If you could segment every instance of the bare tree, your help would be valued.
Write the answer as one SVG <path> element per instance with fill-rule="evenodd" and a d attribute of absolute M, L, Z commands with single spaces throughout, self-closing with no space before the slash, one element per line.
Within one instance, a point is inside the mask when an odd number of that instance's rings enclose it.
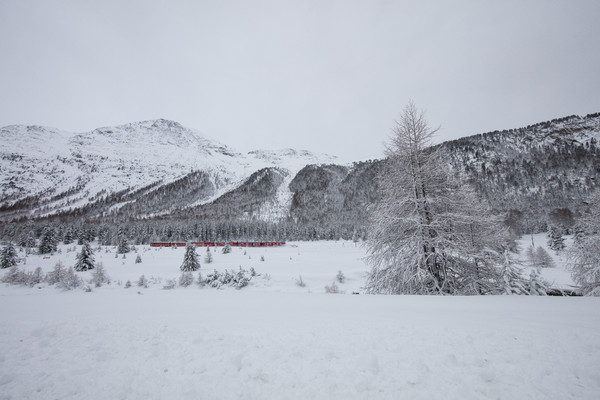
<path fill-rule="evenodd" d="M 471 188 L 460 183 L 453 174 L 448 163 L 443 161 L 444 153 L 430 147 L 432 137 L 437 130 L 430 128 L 422 113 L 410 102 L 393 128 L 393 134 L 386 149 L 387 165 L 379 183 L 382 198 L 372 211 L 369 238 L 367 245 L 372 268 L 367 280 L 367 291 L 373 293 L 404 294 L 424 294 L 443 293 L 482 294 L 497 291 L 500 279 L 496 264 L 501 257 L 497 247 L 506 233 L 486 205 L 479 200 Z"/>
<path fill-rule="evenodd" d="M 569 266 L 574 280 L 579 286 L 583 295 L 600 296 L 600 191 L 596 191 L 589 199 L 587 212 L 580 219 L 576 227 L 573 245 L 569 252 Z"/>

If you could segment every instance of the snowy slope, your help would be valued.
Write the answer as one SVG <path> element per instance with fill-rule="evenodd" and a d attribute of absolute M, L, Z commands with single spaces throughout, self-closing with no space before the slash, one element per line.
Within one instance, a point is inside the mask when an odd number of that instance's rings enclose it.
<path fill-rule="evenodd" d="M 0 207 L 5 207 L 5 217 L 14 217 L 20 214 L 48 215 L 82 207 L 115 194 L 132 193 L 141 188 L 156 189 L 185 176 L 193 171 L 203 171 L 209 176 L 212 192 L 205 192 L 203 198 L 195 198 L 189 206 L 206 203 L 235 188 L 256 171 L 268 167 L 278 167 L 285 170 L 292 176 L 307 164 L 335 161 L 334 157 L 287 149 L 282 151 L 258 151 L 242 154 L 222 144 L 204 137 L 197 131 L 183 127 L 176 122 L 159 119 L 134 123 L 113 127 L 106 127 L 83 133 L 70 133 L 51 128 L 32 126 L 10 126 L 0 129 L 0 134 L 3 144 L 0 153 Z M 282 189 L 281 199 L 286 200 L 285 189 Z M 111 207 L 119 207 L 118 202 Z M 9 208 L 17 203 L 17 207 Z"/>

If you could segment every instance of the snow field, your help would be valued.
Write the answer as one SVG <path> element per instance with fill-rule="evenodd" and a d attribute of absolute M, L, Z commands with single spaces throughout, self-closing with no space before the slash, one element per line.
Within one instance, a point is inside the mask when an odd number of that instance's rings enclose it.
<path fill-rule="evenodd" d="M 215 251 L 213 264 L 203 263 L 204 249 L 198 248 L 203 272 L 250 266 L 271 278 L 257 277 L 244 290 L 189 287 L 162 291 L 165 280 L 178 278 L 185 248 L 157 250 L 138 245 L 143 262 L 135 265 L 135 254 L 130 252 L 125 260 L 110 253 L 96 252 L 96 260 L 102 262 L 113 283 L 87 293 L 81 290 L 63 292 L 53 287 L 31 288 L 0 284 L 0 399 L 465 399 L 596 399 L 600 390 L 600 299 L 513 296 L 441 297 L 351 295 L 365 282 L 364 250 L 350 242 L 299 242 L 280 248 L 234 248 L 230 255 Z M 63 250 L 47 259 L 33 254 L 19 268 L 50 270 L 59 258 L 68 267 L 74 264 L 76 252 Z M 342 270 L 348 281 L 338 285 L 347 295 L 325 295 L 324 286 L 332 283 L 338 270 Z M 135 283 L 141 274 L 156 281 L 148 289 L 138 288 Z M 299 288 L 294 281 L 301 273 L 307 287 Z M 135 285 L 127 290 L 122 285 L 129 279 Z M 88 272 L 77 274 L 88 279 Z"/>

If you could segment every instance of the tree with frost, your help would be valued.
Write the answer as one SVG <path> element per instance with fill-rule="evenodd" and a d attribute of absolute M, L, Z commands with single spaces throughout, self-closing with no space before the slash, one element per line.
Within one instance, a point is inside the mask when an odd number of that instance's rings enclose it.
<path fill-rule="evenodd" d="M 136 264 L 141 263 L 142 263 L 142 259 L 140 255 L 141 254 L 137 254 L 135 261 Z"/>
<path fill-rule="evenodd" d="M 208 264 L 212 263 L 213 259 L 212 252 L 210 251 L 210 247 L 207 247 L 207 251 L 205 257 L 204 256 L 204 261 L 207 265 Z"/>
<path fill-rule="evenodd" d="M 50 227 L 45 227 L 40 238 L 38 249 L 39 254 L 46 254 L 54 252 L 57 250 L 57 246 L 56 233 L 54 229 Z"/>
<path fill-rule="evenodd" d="M 89 242 L 85 242 L 82 247 L 81 252 L 77 254 L 77 260 L 74 267 L 74 270 L 79 272 L 94 269 L 95 263 L 92 249 Z"/>
<path fill-rule="evenodd" d="M 600 296 L 600 191 L 596 191 L 588 200 L 588 208 L 579 220 L 575 229 L 576 232 L 574 236 L 573 245 L 569 252 L 569 259 L 568 266 L 571 272 L 573 279 L 579 286 L 582 295 Z"/>
<path fill-rule="evenodd" d="M 528 283 L 529 287 L 529 294 L 532 295 L 546 296 L 548 287 L 541 277 L 540 273 L 538 269 L 532 269 L 530 273 L 530 278 Z"/>
<path fill-rule="evenodd" d="M 130 249 L 127 238 L 124 236 L 122 236 L 119 241 L 118 247 L 117 250 L 117 254 L 122 254 L 129 253 L 130 251 Z"/>
<path fill-rule="evenodd" d="M 200 269 L 200 263 L 198 259 L 198 256 L 196 252 L 196 246 L 190 243 L 186 244 L 186 251 L 184 255 L 184 259 L 180 269 L 184 272 L 196 271 Z"/>
<path fill-rule="evenodd" d="M 59 260 L 55 265 L 52 271 L 48 272 L 46 276 L 46 280 L 49 285 L 53 285 L 63 280 L 66 274 L 66 270 L 63 263 Z"/>
<path fill-rule="evenodd" d="M 105 284 L 110 284 L 111 281 L 109 277 L 104 268 L 102 263 L 98 263 L 98 264 L 93 273 L 92 272 L 92 277 L 90 283 L 91 283 L 95 285 L 95 287 L 100 287 Z"/>
<path fill-rule="evenodd" d="M 10 268 L 17 265 L 17 252 L 15 247 L 13 243 L 9 242 L 2 250 L 0 257 L 0 268 L 3 269 Z"/>
<path fill-rule="evenodd" d="M 232 249 L 231 250 L 231 245 L 230 243 L 226 243 L 222 250 L 223 255 L 224 254 L 228 254 L 231 253 Z"/>
<path fill-rule="evenodd" d="M 554 225 L 551 225 L 548 230 L 548 247 L 554 251 L 558 252 L 562 250 L 566 247 L 564 239 L 562 234 L 562 230 L 558 227 Z"/>
<path fill-rule="evenodd" d="M 477 198 L 472 188 L 459 182 L 452 173 L 443 153 L 430 147 L 431 139 L 436 131 L 430 128 L 422 113 L 411 102 L 405 109 L 393 129 L 393 134 L 386 149 L 387 163 L 379 183 L 381 194 L 380 200 L 372 211 L 367 243 L 369 254 L 368 260 L 372 267 L 367 279 L 366 290 L 370 293 L 399 294 L 480 294 L 501 292 L 501 278 L 497 265 L 502 261 L 498 248 L 507 239 L 507 231 L 502 227 L 500 219 L 494 216 L 487 205 Z"/>
<path fill-rule="evenodd" d="M 522 276 L 523 270 L 515 262 L 508 250 L 505 250 L 504 255 L 504 261 L 501 272 L 503 285 L 503 289 L 502 293 L 506 295 L 519 295 L 528 294 L 526 287 L 527 283 L 526 279 Z"/>

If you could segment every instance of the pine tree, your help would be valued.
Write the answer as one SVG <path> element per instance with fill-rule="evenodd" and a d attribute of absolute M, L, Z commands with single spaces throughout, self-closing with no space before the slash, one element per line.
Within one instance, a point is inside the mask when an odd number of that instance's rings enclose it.
<path fill-rule="evenodd" d="M 551 224 L 548 231 L 548 244 L 549 248 L 557 252 L 561 251 L 561 250 L 565 249 L 566 245 L 565 246 L 564 240 L 561 229 Z"/>
<path fill-rule="evenodd" d="M 196 271 L 200 268 L 200 263 L 198 259 L 198 256 L 196 252 L 196 246 L 190 243 L 186 244 L 186 250 L 183 262 L 180 268 L 183 272 Z"/>
<path fill-rule="evenodd" d="M 135 261 L 136 265 L 138 263 L 142 263 L 142 259 L 140 255 L 141 254 L 137 254 Z"/>
<path fill-rule="evenodd" d="M 45 227 L 42 234 L 40 238 L 40 242 L 38 248 L 38 252 L 41 254 L 45 254 L 54 252 L 57 250 L 57 246 L 56 233 L 54 229 L 50 227 Z"/>
<path fill-rule="evenodd" d="M 503 294 L 510 295 L 518 295 L 527 294 L 526 281 L 522 275 L 522 269 L 518 267 L 510 255 L 509 251 L 505 249 L 504 256 L 504 262 L 502 268 L 502 280 L 504 284 L 503 290 Z"/>
<path fill-rule="evenodd" d="M 117 254 L 122 254 L 129 253 L 130 251 L 130 249 L 127 238 L 124 236 L 122 236 L 119 242 L 117 250 Z"/>
<path fill-rule="evenodd" d="M 82 247 L 81 252 L 77 256 L 77 260 L 74 267 L 75 271 L 85 271 L 89 270 L 94 269 L 94 262 L 93 251 L 89 243 L 85 242 Z"/>
<path fill-rule="evenodd" d="M 212 252 L 211 252 L 209 247 L 207 247 L 207 251 L 204 260 L 205 263 L 208 264 L 212 263 L 213 259 Z"/>
<path fill-rule="evenodd" d="M 15 266 L 17 263 L 17 252 L 13 243 L 9 242 L 2 250 L 0 258 L 0 268 L 3 269 L 9 268 Z"/>
<path fill-rule="evenodd" d="M 530 273 L 529 286 L 529 294 L 532 295 L 547 296 L 547 285 L 541 278 L 539 270 L 533 268 Z"/>

